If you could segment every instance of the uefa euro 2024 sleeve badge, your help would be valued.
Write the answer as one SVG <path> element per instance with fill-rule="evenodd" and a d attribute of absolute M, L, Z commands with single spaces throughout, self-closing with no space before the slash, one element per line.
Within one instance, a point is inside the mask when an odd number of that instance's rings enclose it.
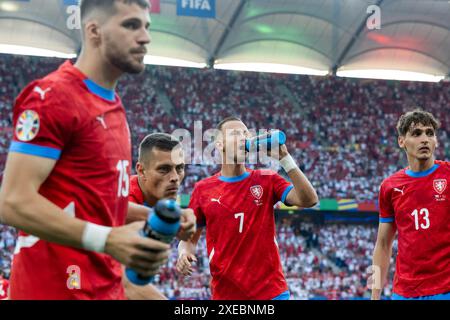
<path fill-rule="evenodd" d="M 40 121 L 38 113 L 32 110 L 24 110 L 19 117 L 17 121 L 15 133 L 18 140 L 25 142 L 31 141 L 35 138 L 39 131 L 40 125 Z"/>

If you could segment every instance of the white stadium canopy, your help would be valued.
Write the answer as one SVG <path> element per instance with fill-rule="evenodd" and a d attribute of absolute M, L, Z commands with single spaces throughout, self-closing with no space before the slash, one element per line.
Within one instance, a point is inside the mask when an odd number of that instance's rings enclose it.
<path fill-rule="evenodd" d="M 152 13 L 152 42 L 149 47 L 150 56 L 146 58 L 147 63 L 227 69 L 296 73 L 321 75 L 332 74 L 355 77 L 438 81 L 450 75 L 450 1 L 444 0 L 216 0 L 216 18 L 177 16 L 177 0 L 161 0 L 160 14 Z M 75 55 L 80 45 L 80 31 L 67 26 L 68 14 L 62 0 L 26 0 L 18 1 L 0 0 L 0 52 L 69 57 Z M 371 8 L 375 4 L 379 9 L 379 17 Z M 379 29 L 369 29 L 368 25 L 377 28 L 377 21 Z"/>

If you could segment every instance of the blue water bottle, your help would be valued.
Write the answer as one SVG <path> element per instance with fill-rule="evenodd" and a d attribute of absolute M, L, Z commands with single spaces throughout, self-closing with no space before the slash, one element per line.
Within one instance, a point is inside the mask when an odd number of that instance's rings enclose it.
<path fill-rule="evenodd" d="M 255 137 L 246 141 L 245 147 L 247 152 L 255 150 L 258 152 L 262 149 L 265 149 L 266 151 L 271 150 L 272 145 L 282 145 L 286 143 L 286 134 L 282 131 L 278 130 L 270 131 L 266 134 Z"/>
<path fill-rule="evenodd" d="M 144 227 L 140 232 L 142 236 L 150 238 L 170 244 L 178 232 L 180 225 L 181 209 L 174 199 L 164 199 L 157 202 L 154 208 L 151 209 L 148 219 Z M 139 285 L 146 285 L 153 281 L 154 276 L 148 277 L 139 276 L 132 268 L 126 268 L 126 277 L 134 284 Z"/>

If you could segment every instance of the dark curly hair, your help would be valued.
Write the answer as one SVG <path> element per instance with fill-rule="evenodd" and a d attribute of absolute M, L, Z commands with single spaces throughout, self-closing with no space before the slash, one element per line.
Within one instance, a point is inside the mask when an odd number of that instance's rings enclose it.
<path fill-rule="evenodd" d="M 400 136 L 405 136 L 414 125 L 421 124 L 425 126 L 432 126 L 435 131 L 440 127 L 440 124 L 431 113 L 425 111 L 418 108 L 414 110 L 407 112 L 401 116 L 397 124 L 397 131 Z"/>

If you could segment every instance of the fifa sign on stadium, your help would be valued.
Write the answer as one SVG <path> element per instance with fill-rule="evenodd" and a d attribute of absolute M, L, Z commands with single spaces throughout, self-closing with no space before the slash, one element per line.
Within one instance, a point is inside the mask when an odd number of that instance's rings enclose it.
<path fill-rule="evenodd" d="M 182 16 L 191 16 L 205 18 L 215 18 L 216 14 L 216 5 L 215 0 L 177 0 L 177 15 Z"/>

